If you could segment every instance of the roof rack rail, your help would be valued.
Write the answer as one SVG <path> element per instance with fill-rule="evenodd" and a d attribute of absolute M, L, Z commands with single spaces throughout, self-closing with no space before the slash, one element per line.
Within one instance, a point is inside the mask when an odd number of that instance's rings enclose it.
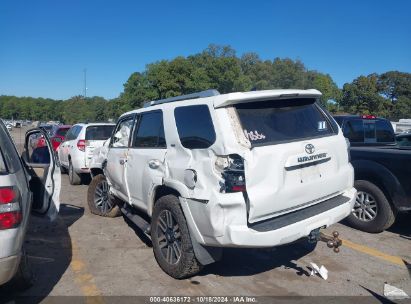
<path fill-rule="evenodd" d="M 220 94 L 217 90 L 213 89 L 208 89 L 210 90 L 207 90 L 190 94 L 173 97 L 168 98 L 164 99 L 151 101 L 147 102 L 144 103 L 144 107 L 148 107 L 160 104 L 178 101 L 192 99 L 202 98 L 206 97 L 210 97 L 220 95 Z"/>

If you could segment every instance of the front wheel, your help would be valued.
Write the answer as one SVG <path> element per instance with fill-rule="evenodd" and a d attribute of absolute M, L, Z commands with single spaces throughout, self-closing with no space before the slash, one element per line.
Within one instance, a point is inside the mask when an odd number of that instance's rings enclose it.
<path fill-rule="evenodd" d="M 348 224 L 353 227 L 360 230 L 372 233 L 376 233 L 381 232 L 390 227 L 395 222 L 396 212 L 395 210 L 389 202 L 384 193 L 374 184 L 365 180 L 356 180 L 354 186 L 357 190 L 357 197 L 352 212 L 347 219 Z"/>
<path fill-rule="evenodd" d="M 177 279 L 183 279 L 194 275 L 201 271 L 202 266 L 195 256 L 186 220 L 177 197 L 173 195 L 166 195 L 157 200 L 154 207 L 151 225 L 151 233 L 154 255 L 160 267 L 170 276 Z"/>

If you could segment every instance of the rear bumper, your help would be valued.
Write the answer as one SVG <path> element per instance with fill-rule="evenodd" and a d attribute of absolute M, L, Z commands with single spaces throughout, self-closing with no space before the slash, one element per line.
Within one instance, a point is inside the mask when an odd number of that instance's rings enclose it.
<path fill-rule="evenodd" d="M 20 260 L 20 256 L 18 255 L 14 255 L 16 256 L 12 256 L 0 259 L 0 285 L 2 285 L 6 283 L 12 279 L 17 271 Z"/>
<path fill-rule="evenodd" d="M 324 202 L 318 203 L 316 209 L 311 207 L 296 211 L 292 213 L 262 222 L 251 225 L 247 225 L 245 205 L 243 200 L 244 207 L 231 205 L 226 208 L 222 208 L 224 204 L 218 204 L 214 206 L 206 206 L 209 204 L 203 204 L 203 209 L 201 213 L 198 204 L 193 208 L 193 200 L 182 200 L 182 206 L 189 224 L 190 231 L 199 243 L 207 246 L 230 247 L 271 247 L 290 243 L 309 235 L 311 231 L 321 227 L 327 227 L 342 220 L 349 215 L 355 203 L 356 191 L 353 187 L 345 191 L 340 195 Z M 211 218 L 208 223 L 206 216 Z M 221 207 L 221 211 L 217 210 Z M 330 201 L 327 206 L 327 201 Z"/>

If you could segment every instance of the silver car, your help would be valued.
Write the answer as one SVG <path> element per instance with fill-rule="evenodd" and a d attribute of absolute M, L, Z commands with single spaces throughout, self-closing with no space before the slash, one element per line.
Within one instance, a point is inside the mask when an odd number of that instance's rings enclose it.
<path fill-rule="evenodd" d="M 55 153 L 51 147 L 47 133 L 40 129 L 33 129 L 26 132 L 24 148 L 21 158 L 18 153 L 15 145 L 4 124 L 0 121 L 0 285 L 10 282 L 18 288 L 24 289 L 32 285 L 32 275 L 24 247 L 24 241 L 31 211 L 40 216 L 46 216 L 53 220 L 57 217 L 59 206 L 59 196 L 61 184 L 60 169 Z M 37 138 L 41 136 L 45 138 L 45 143 L 42 147 L 29 145 L 33 137 Z"/>

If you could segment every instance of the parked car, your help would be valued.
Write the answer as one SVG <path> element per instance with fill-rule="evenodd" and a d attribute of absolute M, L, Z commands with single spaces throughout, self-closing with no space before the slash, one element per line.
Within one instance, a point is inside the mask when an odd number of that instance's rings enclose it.
<path fill-rule="evenodd" d="M 196 274 L 203 266 L 220 259 L 223 247 L 270 247 L 298 241 L 307 244 L 307 236 L 315 245 L 320 228 L 332 225 L 350 214 L 357 193 L 353 186 L 353 169 L 348 160 L 348 146 L 337 123 L 315 102 L 322 94 L 316 90 L 275 90 L 225 94 L 220 95 L 215 89 L 198 93 L 150 102 L 143 108 L 123 114 L 119 119 L 107 148 L 105 160 L 96 161 L 96 166 L 91 169 L 93 179 L 89 186 L 88 201 L 91 212 L 103 216 L 117 216 L 120 211 L 151 237 L 155 258 L 162 269 L 173 278 L 183 278 Z M 101 151 L 95 155 L 101 157 Z"/>
<path fill-rule="evenodd" d="M 355 171 L 355 187 L 358 191 L 356 201 L 352 213 L 347 219 L 350 225 L 358 229 L 369 232 L 377 233 L 389 228 L 395 221 L 398 212 L 411 211 L 411 150 L 405 146 L 409 139 L 400 135 L 396 138 L 391 124 L 388 120 L 370 115 L 352 116 L 354 115 L 334 117 L 341 126 L 344 134 L 349 140 L 352 146 L 350 150 L 351 161 Z"/>
<path fill-rule="evenodd" d="M 17 288 L 26 288 L 32 284 L 32 275 L 24 247 L 25 236 L 31 211 L 35 212 L 39 215 L 46 215 L 54 219 L 59 209 L 60 171 L 56 156 L 51 148 L 51 144 L 45 132 L 40 129 L 29 130 L 26 134 L 25 147 L 22 157 L 19 156 L 11 138 L 4 125 L 0 121 L 0 242 L 1 246 L 0 255 L 0 285 L 10 282 L 14 283 Z M 41 136 L 45 136 L 47 145 L 41 148 L 33 148 L 29 145 L 30 137 Z"/>
<path fill-rule="evenodd" d="M 82 179 L 82 175 L 88 174 L 90 173 L 89 164 L 91 158 L 93 154 L 94 149 L 100 147 L 112 134 L 115 124 L 111 123 L 95 123 L 85 124 L 81 123 L 73 126 L 66 134 L 65 141 L 61 143 L 58 149 L 57 148 L 59 159 L 64 172 L 68 172 L 69 176 L 69 180 L 72 185 L 77 185 L 81 183 Z"/>
<path fill-rule="evenodd" d="M 53 149 L 56 151 L 57 149 L 64 140 L 66 134 L 71 127 L 71 125 L 52 125 L 51 128 L 46 129 L 49 134 Z M 39 137 L 35 144 L 37 147 L 41 147 L 45 145 L 46 145 L 45 138 L 43 137 Z"/>

